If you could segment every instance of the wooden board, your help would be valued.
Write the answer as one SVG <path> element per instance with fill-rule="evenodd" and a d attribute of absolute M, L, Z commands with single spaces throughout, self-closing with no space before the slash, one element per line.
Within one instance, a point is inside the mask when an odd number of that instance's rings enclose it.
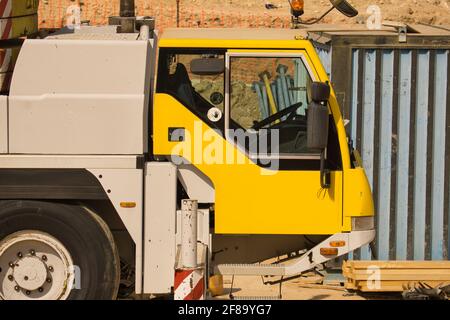
<path fill-rule="evenodd" d="M 450 283 L 450 261 L 345 261 L 342 268 L 344 277 L 346 278 L 345 287 L 347 289 L 365 292 L 400 292 L 417 285 L 418 283 L 427 284 L 433 287 L 442 284 Z"/>
<path fill-rule="evenodd" d="M 344 287 L 349 290 L 352 290 L 364 292 L 402 292 L 410 288 L 414 288 L 418 283 L 414 282 L 402 281 L 381 281 L 381 287 L 377 288 L 371 285 L 365 281 L 357 281 L 356 283 L 350 282 L 346 282 Z M 426 281 L 421 283 L 429 284 L 432 288 L 442 284 L 442 282 L 440 281 Z"/>

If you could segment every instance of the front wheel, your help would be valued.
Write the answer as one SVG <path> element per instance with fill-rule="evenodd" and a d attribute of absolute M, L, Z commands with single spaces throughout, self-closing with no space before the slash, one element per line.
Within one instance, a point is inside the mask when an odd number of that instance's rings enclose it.
<path fill-rule="evenodd" d="M 0 205 L 0 299 L 8 300 L 39 299 L 51 300 L 112 299 L 116 298 L 120 280 L 120 264 L 117 250 L 111 232 L 106 224 L 99 216 L 82 206 L 56 203 L 33 201 L 2 201 Z"/>

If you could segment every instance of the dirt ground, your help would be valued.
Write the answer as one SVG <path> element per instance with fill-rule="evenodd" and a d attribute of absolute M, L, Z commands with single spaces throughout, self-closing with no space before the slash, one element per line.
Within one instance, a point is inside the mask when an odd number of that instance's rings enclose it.
<path fill-rule="evenodd" d="M 288 0 L 180 0 L 180 18 L 179 25 L 185 27 L 289 27 L 290 17 Z M 379 6 L 382 20 L 391 20 L 409 23 L 419 23 L 443 25 L 450 25 L 450 0 L 349 0 L 360 13 L 357 17 L 349 19 L 335 11 L 324 19 L 323 23 L 336 23 L 365 24 L 369 15 L 368 8 L 374 5 Z M 93 24 L 102 24 L 107 22 L 107 17 L 118 13 L 120 0 L 40 0 L 40 27 L 59 27 L 65 24 L 65 11 L 70 5 L 80 3 L 82 10 L 82 20 L 88 20 Z M 176 26 L 176 0 L 136 0 L 137 14 L 152 16 L 156 18 L 158 29 Z M 329 8 L 330 4 L 328 0 L 305 0 L 305 20 L 318 16 Z M 266 3 L 274 4 L 277 8 L 269 10 L 265 8 Z"/>
<path fill-rule="evenodd" d="M 325 285 L 321 284 L 321 277 L 310 275 L 305 277 L 297 278 L 284 282 L 281 290 L 282 296 L 282 300 L 402 300 L 401 293 L 379 293 L 363 294 L 355 292 L 348 292 L 344 287 L 337 284 L 329 284 Z M 274 299 L 279 296 L 280 285 L 274 285 L 264 284 L 261 277 L 257 276 L 235 276 L 232 293 L 236 300 L 242 297 L 247 297 L 259 299 Z M 224 294 L 213 298 L 213 299 L 224 300 L 230 299 L 232 276 L 224 276 Z M 275 280 L 266 278 L 264 281 Z"/>
<path fill-rule="evenodd" d="M 402 300 L 401 293 L 366 293 L 350 292 L 338 284 L 322 284 L 321 278 L 317 276 L 309 276 L 297 278 L 284 282 L 281 288 L 282 300 Z M 236 300 L 242 297 L 247 297 L 257 299 L 275 299 L 279 296 L 280 288 L 278 284 L 274 285 L 264 284 L 262 278 L 258 276 L 235 276 L 234 280 L 232 293 Z M 224 294 L 213 298 L 216 300 L 226 300 L 230 299 L 232 276 L 224 276 Z M 269 279 L 265 278 L 264 281 L 277 280 L 275 279 Z"/>
<path fill-rule="evenodd" d="M 318 277 L 309 277 L 307 278 L 299 278 L 287 281 L 282 286 L 282 299 L 285 300 L 366 300 L 366 298 L 355 294 L 349 294 L 342 286 L 332 285 L 325 286 L 315 283 Z M 259 297 L 274 298 L 279 295 L 279 285 L 274 285 L 264 284 L 261 277 L 257 276 L 235 276 L 232 294 L 237 297 Z M 229 299 L 229 295 L 231 287 L 231 275 L 224 278 L 224 295 L 216 297 L 214 299 Z"/>
<path fill-rule="evenodd" d="M 401 293 L 364 293 L 346 290 L 344 286 L 345 278 L 340 274 L 339 261 L 334 261 L 327 270 L 319 268 L 315 271 L 305 272 L 300 276 L 288 279 L 281 284 L 281 299 L 284 300 L 397 300 L 402 299 Z M 280 292 L 279 277 L 259 276 L 235 276 L 233 281 L 233 276 L 223 276 L 223 286 L 224 290 L 222 295 L 214 297 L 213 299 L 223 300 L 227 300 L 231 298 L 239 299 L 243 298 L 260 300 L 265 299 L 273 300 L 278 299 Z M 263 263 L 273 263 L 274 259 L 269 259 Z M 327 276 L 326 270 L 329 272 Z"/>

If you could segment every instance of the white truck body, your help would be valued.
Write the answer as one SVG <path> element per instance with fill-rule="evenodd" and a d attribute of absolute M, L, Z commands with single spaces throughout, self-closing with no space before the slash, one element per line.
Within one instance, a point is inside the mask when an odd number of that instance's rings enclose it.
<path fill-rule="evenodd" d="M 0 168 L 14 168 L 85 169 L 95 175 L 110 197 L 111 201 L 135 243 L 136 275 L 142 274 L 143 196 L 144 168 L 137 168 L 138 159 L 148 150 L 148 115 L 153 82 L 156 39 L 138 40 L 139 34 L 117 34 L 114 27 L 84 27 L 74 33 L 61 33 L 44 39 L 26 40 L 22 47 L 19 60 L 16 65 L 9 96 L 0 96 Z M 135 201 L 136 207 L 125 209 L 120 207 L 120 200 Z M 136 293 L 142 293 L 142 277 L 136 276 Z"/>
<path fill-rule="evenodd" d="M 116 39 L 114 34 L 106 33 L 102 39 L 99 35 L 95 41 L 91 41 L 89 32 L 66 41 L 63 35 L 41 40 L 27 40 L 24 44 L 13 77 L 9 98 L 8 118 L 9 126 L 7 151 L 12 154 L 48 154 L 61 155 L 65 154 L 90 155 L 140 155 L 147 151 L 148 139 L 147 120 L 152 74 L 147 68 L 152 68 L 154 59 L 154 40 L 144 41 L 134 39 L 123 40 L 123 35 Z"/>

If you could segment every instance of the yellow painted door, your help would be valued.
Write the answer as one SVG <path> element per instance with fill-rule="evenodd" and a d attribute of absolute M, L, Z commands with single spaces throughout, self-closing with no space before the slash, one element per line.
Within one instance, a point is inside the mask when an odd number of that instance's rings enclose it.
<path fill-rule="evenodd" d="M 342 231 L 342 175 L 337 134 L 329 142 L 337 144 L 330 149 L 327 164 L 331 171 L 331 184 L 329 189 L 322 188 L 320 183 L 319 154 L 306 148 L 306 112 L 308 101 L 308 84 L 319 79 L 305 51 L 260 51 L 230 51 L 223 55 L 226 66 L 224 74 L 224 86 L 217 85 L 217 79 L 198 79 L 190 72 L 189 63 L 193 61 L 185 53 L 162 58 L 169 64 L 160 64 L 158 77 L 164 77 L 165 67 L 168 74 L 167 88 L 159 84 L 154 102 L 153 127 L 154 154 L 172 156 L 172 161 L 177 162 L 181 159 L 194 165 L 212 180 L 215 190 L 215 233 L 240 234 L 331 234 Z M 184 83 L 188 77 L 191 85 L 180 89 L 174 82 L 175 78 Z M 170 135 L 179 129 L 182 133 L 178 139 L 172 139 Z M 207 88 L 213 86 L 215 91 L 205 94 Z M 219 98 L 222 90 L 224 102 L 218 104 Z"/>

